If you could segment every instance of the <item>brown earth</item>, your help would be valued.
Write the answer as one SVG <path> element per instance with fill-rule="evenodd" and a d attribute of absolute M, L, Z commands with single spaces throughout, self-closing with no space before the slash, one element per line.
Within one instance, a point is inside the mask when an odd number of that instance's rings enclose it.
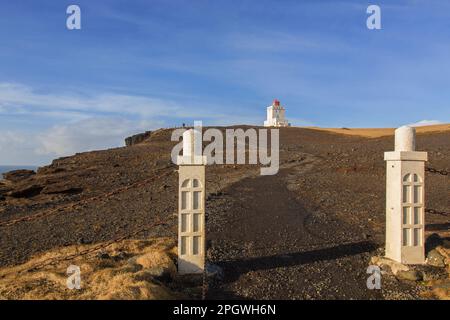
<path fill-rule="evenodd" d="M 208 262 L 220 266 L 224 272 L 223 280 L 210 281 L 207 298 L 340 299 L 412 299 L 424 297 L 423 292 L 429 289 L 416 283 L 398 281 L 392 277 L 383 277 L 382 290 L 371 291 L 366 288 L 366 271 L 371 256 L 383 253 L 385 166 L 382 153 L 393 149 L 393 136 L 365 137 L 305 128 L 282 128 L 280 132 L 280 172 L 274 176 L 260 176 L 258 165 L 216 165 L 207 167 L 207 222 Z M 177 223 L 177 168 L 170 162 L 170 152 L 174 143 L 170 141 L 171 130 L 160 130 L 151 133 L 143 142 L 126 147 L 78 154 L 56 160 L 49 166 L 40 168 L 35 175 L 24 174 L 13 181 L 0 181 L 0 267 L 14 268 L 46 253 L 70 248 L 75 245 L 90 246 L 129 236 L 138 239 L 161 237 L 176 239 Z M 429 165 L 433 168 L 450 171 L 450 130 L 423 132 L 419 131 L 416 148 L 429 152 Z M 427 207 L 442 212 L 450 212 L 448 176 L 427 173 Z M 444 240 L 449 238 L 450 215 L 427 214 L 427 235 L 436 233 Z M 198 291 L 193 290 L 190 296 L 198 299 Z M 151 226 L 158 221 L 164 221 L 166 225 Z M 58 264 L 53 272 L 60 272 L 63 266 Z M 7 280 L 0 277 L 0 284 L 4 285 Z"/>

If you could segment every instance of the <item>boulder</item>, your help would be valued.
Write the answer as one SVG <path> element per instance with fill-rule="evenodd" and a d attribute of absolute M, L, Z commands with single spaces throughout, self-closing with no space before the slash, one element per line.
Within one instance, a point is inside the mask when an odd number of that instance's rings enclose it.
<path fill-rule="evenodd" d="M 396 278 L 400 280 L 416 281 L 420 281 L 424 278 L 423 277 L 422 273 L 416 270 L 412 270 L 404 271 L 401 270 L 397 272 L 396 277 Z"/>
<path fill-rule="evenodd" d="M 29 178 L 36 174 L 34 170 L 31 170 L 22 169 L 18 170 L 15 170 L 4 173 L 3 174 L 3 178 L 6 180 L 13 182 L 18 182 Z"/>
<path fill-rule="evenodd" d="M 375 256 L 371 258 L 371 264 L 376 265 L 377 265 L 382 268 L 387 267 L 391 270 L 392 274 L 396 275 L 400 272 L 403 271 L 401 272 L 409 271 L 409 267 L 403 264 L 385 257 L 377 256 Z"/>
<path fill-rule="evenodd" d="M 437 249 L 434 249 L 430 251 L 427 256 L 427 264 L 432 266 L 439 267 L 445 267 L 445 257 L 442 255 L 440 253 Z"/>

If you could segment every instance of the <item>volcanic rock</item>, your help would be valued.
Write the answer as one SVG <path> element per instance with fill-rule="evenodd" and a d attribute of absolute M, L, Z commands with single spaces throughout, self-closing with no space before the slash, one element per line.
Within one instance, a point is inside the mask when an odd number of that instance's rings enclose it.
<path fill-rule="evenodd" d="M 7 195 L 16 198 L 28 198 L 33 197 L 37 195 L 42 191 L 43 187 L 39 185 L 33 184 L 31 185 L 20 186 L 7 193 Z"/>
<path fill-rule="evenodd" d="M 31 170 L 22 169 L 18 170 L 15 170 L 4 173 L 3 174 L 3 178 L 6 180 L 13 182 L 18 182 L 31 177 L 36 174 L 34 170 Z"/>
<path fill-rule="evenodd" d="M 125 142 L 126 146 L 129 146 L 141 143 L 142 142 L 149 137 L 150 137 L 151 133 L 151 131 L 146 131 L 146 132 L 138 134 L 125 138 Z"/>
<path fill-rule="evenodd" d="M 438 251 L 439 250 L 433 249 L 435 250 L 430 251 L 427 256 L 427 264 L 438 267 L 445 267 L 445 262 L 444 264 L 445 257 L 441 255 Z"/>
<path fill-rule="evenodd" d="M 60 193 L 67 194 L 76 194 L 80 193 L 84 190 L 78 186 L 74 186 L 70 184 L 67 184 L 63 182 L 64 183 L 57 183 L 48 185 L 43 188 L 42 193 L 47 194 L 56 194 Z"/>

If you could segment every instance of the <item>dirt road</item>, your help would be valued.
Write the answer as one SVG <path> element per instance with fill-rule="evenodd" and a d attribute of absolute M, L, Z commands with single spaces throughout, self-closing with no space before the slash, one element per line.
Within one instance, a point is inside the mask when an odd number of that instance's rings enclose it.
<path fill-rule="evenodd" d="M 366 285 L 366 281 L 369 276 L 366 272 L 371 256 L 382 253 L 381 243 L 377 243 L 352 225 L 345 223 L 332 212 L 326 215 L 316 214 L 307 210 L 301 199 L 288 189 L 287 185 L 293 170 L 283 169 L 278 175 L 249 178 L 232 185 L 219 197 L 212 200 L 208 209 L 207 232 L 209 241 L 208 262 L 222 267 L 224 274 L 224 279 L 210 283 L 208 299 L 383 299 L 385 295 L 407 298 L 415 298 L 418 294 L 416 287 L 394 282 L 390 278 L 385 281 L 385 293 L 381 290 L 369 290 Z M 305 168 L 305 164 L 299 164 L 299 168 Z"/>

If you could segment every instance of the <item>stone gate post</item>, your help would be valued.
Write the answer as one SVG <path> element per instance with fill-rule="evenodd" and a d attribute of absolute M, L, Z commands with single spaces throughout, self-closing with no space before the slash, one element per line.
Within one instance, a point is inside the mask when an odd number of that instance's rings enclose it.
<path fill-rule="evenodd" d="M 395 151 L 385 152 L 384 157 L 386 164 L 386 247 L 386 257 L 405 264 L 422 264 L 425 262 L 424 232 L 425 220 L 424 222 L 425 184 L 424 165 L 427 160 L 427 152 L 423 152 L 415 151 L 415 128 L 404 126 L 395 130 Z"/>
<path fill-rule="evenodd" d="M 178 222 L 178 273 L 183 274 L 202 273 L 205 266 L 205 173 L 206 157 L 202 156 L 202 135 L 201 128 L 195 127 L 196 128 L 185 131 L 183 135 L 183 156 L 178 157 L 179 171 L 179 199 Z"/>

